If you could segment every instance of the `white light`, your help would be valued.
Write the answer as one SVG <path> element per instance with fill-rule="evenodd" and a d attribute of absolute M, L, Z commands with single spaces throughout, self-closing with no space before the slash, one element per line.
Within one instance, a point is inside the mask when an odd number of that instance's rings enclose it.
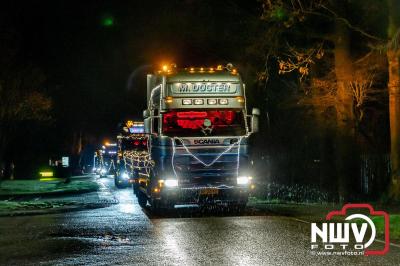
<path fill-rule="evenodd" d="M 115 143 L 107 143 L 106 146 L 117 146 L 117 144 Z"/>
<path fill-rule="evenodd" d="M 207 102 L 209 105 L 216 105 L 217 104 L 217 100 L 215 99 L 208 99 Z"/>
<path fill-rule="evenodd" d="M 245 176 L 241 176 L 237 177 L 237 184 L 240 185 L 245 185 L 249 184 L 249 183 L 251 179 L 251 177 Z"/>
<path fill-rule="evenodd" d="M 219 99 L 219 104 L 223 105 L 227 105 L 228 103 L 228 99 Z"/>
<path fill-rule="evenodd" d="M 164 182 L 165 186 L 168 187 L 177 187 L 178 185 L 178 180 L 176 179 L 166 179 Z"/>
<path fill-rule="evenodd" d="M 105 174 L 107 172 L 106 169 L 105 170 L 104 168 L 100 170 L 101 175 L 102 174 Z"/>
<path fill-rule="evenodd" d="M 197 105 L 203 105 L 204 104 L 204 100 L 202 99 L 194 99 L 194 104 Z"/>
<path fill-rule="evenodd" d="M 182 102 L 183 105 L 191 105 L 192 104 L 192 100 L 190 99 L 183 99 Z"/>
<path fill-rule="evenodd" d="M 122 178 L 125 179 L 129 179 L 129 175 L 125 172 L 124 171 L 121 175 Z"/>

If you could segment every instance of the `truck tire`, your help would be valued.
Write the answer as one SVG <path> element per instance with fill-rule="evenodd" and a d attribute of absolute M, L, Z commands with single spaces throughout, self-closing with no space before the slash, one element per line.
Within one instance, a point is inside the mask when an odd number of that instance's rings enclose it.
<path fill-rule="evenodd" d="M 114 181 L 115 185 L 116 188 L 121 189 L 125 187 L 118 182 L 118 178 L 116 177 L 114 177 Z"/>
<path fill-rule="evenodd" d="M 145 208 L 147 204 L 147 196 L 143 192 L 139 190 L 137 194 L 138 203 L 140 207 Z"/>

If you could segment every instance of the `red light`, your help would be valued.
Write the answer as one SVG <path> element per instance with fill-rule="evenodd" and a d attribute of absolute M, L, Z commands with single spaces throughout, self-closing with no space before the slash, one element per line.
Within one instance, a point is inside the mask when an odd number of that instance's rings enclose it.
<path fill-rule="evenodd" d="M 147 140 L 143 140 L 142 143 L 143 146 L 147 146 Z"/>
<path fill-rule="evenodd" d="M 135 146 L 138 146 L 140 144 L 139 140 L 135 140 L 134 143 Z"/>
<path fill-rule="evenodd" d="M 177 112 L 177 117 L 180 118 L 192 119 L 199 118 L 206 118 L 207 116 L 207 112 L 201 112 L 192 111 L 188 112 Z"/>
<path fill-rule="evenodd" d="M 204 121 L 204 119 L 191 120 L 181 119 L 177 119 L 177 124 L 182 128 L 186 128 L 195 129 L 199 128 L 203 125 Z"/>
<path fill-rule="evenodd" d="M 211 111 L 174 111 L 164 114 L 163 119 L 163 127 L 166 132 L 179 128 L 184 129 L 190 129 L 194 130 L 202 128 L 204 124 L 204 120 L 206 119 L 210 120 L 212 125 L 218 127 L 223 127 L 235 123 L 236 117 L 236 112 L 232 110 L 215 110 Z"/>

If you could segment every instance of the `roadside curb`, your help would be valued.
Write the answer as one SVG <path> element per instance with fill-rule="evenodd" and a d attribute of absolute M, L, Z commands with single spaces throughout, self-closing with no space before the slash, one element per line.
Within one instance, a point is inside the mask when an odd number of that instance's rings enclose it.
<path fill-rule="evenodd" d="M 79 190 L 73 191 L 74 190 L 64 191 L 53 191 L 41 193 L 34 193 L 16 194 L 4 195 L 0 195 L 0 200 L 7 200 L 11 198 L 33 197 L 45 197 L 60 196 L 77 195 L 82 194 L 99 191 L 99 189 L 94 190 L 92 189 L 81 189 L 83 190 Z"/>
<path fill-rule="evenodd" d="M 110 201 L 109 202 L 105 202 L 91 203 L 65 207 L 51 209 L 35 210 L 28 210 L 14 211 L 6 213 L 0 213 L 0 217 L 4 217 L 25 216 L 51 214 L 53 214 L 71 212 L 80 211 L 89 209 L 93 209 L 109 207 L 113 205 L 118 204 L 118 201 L 114 202 Z"/>

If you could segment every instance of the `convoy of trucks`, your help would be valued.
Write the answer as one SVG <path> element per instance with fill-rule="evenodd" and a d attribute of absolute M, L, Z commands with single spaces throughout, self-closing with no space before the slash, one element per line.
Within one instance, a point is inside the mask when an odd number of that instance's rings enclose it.
<path fill-rule="evenodd" d="M 131 182 L 135 194 L 141 207 L 149 205 L 151 210 L 156 211 L 184 207 L 198 207 L 216 205 L 242 210 L 246 205 L 249 194 L 254 187 L 249 156 L 249 136 L 258 131 L 258 118 L 260 111 L 254 107 L 250 115 L 247 110 L 245 86 L 238 71 L 229 63 L 226 67 L 192 68 L 179 69 L 175 65 L 165 66 L 160 70 L 147 76 L 147 108 L 143 113 L 144 121 L 128 121 L 122 133 L 118 135 L 118 157 L 114 183 L 118 187 L 128 186 Z"/>

